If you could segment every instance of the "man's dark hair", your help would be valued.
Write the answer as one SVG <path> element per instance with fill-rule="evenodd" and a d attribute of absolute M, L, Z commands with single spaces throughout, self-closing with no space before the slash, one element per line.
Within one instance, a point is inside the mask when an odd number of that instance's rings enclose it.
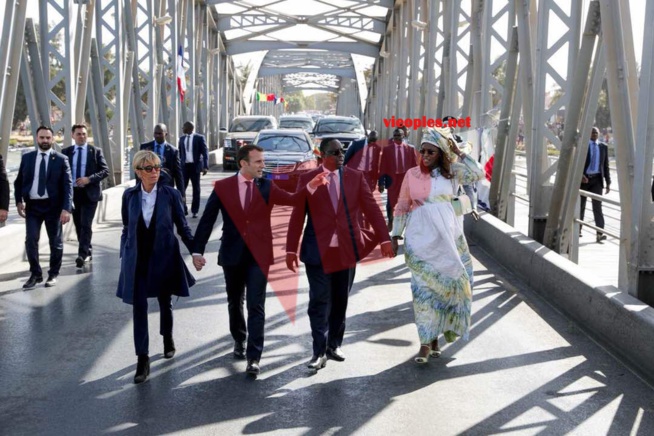
<path fill-rule="evenodd" d="M 76 129 L 83 128 L 87 130 L 88 130 L 87 126 L 84 124 L 74 124 L 71 129 L 71 133 L 74 133 Z"/>
<path fill-rule="evenodd" d="M 54 137 L 54 133 L 53 129 L 47 126 L 42 125 L 38 127 L 36 131 L 37 135 L 42 130 L 46 130 L 50 131 L 53 135 Z"/>
<path fill-rule="evenodd" d="M 447 123 L 450 119 L 456 119 L 455 117 L 451 116 L 446 116 L 442 118 L 443 123 Z"/>
<path fill-rule="evenodd" d="M 264 149 L 258 145 L 250 144 L 249 145 L 245 145 L 239 148 L 237 152 L 236 159 L 237 162 L 240 168 L 240 164 L 241 160 L 245 160 L 245 161 L 249 162 L 249 155 L 250 151 L 255 150 L 263 153 Z"/>
<path fill-rule="evenodd" d="M 399 128 L 395 128 L 393 132 L 393 136 L 395 136 L 397 134 L 402 134 L 403 136 L 404 132 Z"/>
<path fill-rule="evenodd" d="M 336 138 L 330 137 L 328 138 L 326 138 L 322 139 L 322 140 L 319 147 L 321 154 L 324 154 L 327 147 L 329 143 L 335 140 L 336 140 Z"/>

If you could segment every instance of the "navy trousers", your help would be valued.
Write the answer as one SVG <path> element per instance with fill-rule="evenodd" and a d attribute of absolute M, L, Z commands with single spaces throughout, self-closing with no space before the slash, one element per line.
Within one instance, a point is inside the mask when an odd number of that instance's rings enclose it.
<path fill-rule="evenodd" d="M 45 222 L 50 248 L 50 267 L 48 272 L 49 276 L 57 276 L 61 268 L 63 253 L 62 226 L 60 220 L 61 211 L 57 208 L 50 207 L 50 199 L 44 200 L 27 200 L 26 205 L 26 237 L 25 246 L 31 274 L 37 276 L 43 276 L 42 271 L 39 261 L 39 243 L 41 231 L 41 226 Z"/>
<path fill-rule="evenodd" d="M 243 342 L 247 339 L 246 356 L 248 360 L 260 360 L 263 349 L 264 342 L 265 308 L 267 277 L 249 251 L 245 249 L 239 264 L 234 266 L 223 266 L 227 294 L 230 330 L 233 339 L 237 342 Z M 248 313 L 246 326 L 243 305 L 246 300 Z"/>
<path fill-rule="evenodd" d="M 83 188 L 74 188 L 74 194 L 73 198 L 74 202 L 73 216 L 73 220 L 79 245 L 78 248 L 78 256 L 84 259 L 91 255 L 92 226 L 98 203 L 98 202 L 88 200 Z"/>
<path fill-rule="evenodd" d="M 135 291 L 133 307 L 134 343 L 136 355 L 149 355 L 149 340 L 148 317 L 148 305 L 147 292 L 142 283 L 135 286 Z M 172 336 L 173 328 L 173 321 L 172 300 L 170 294 L 160 294 L 157 298 L 159 303 L 160 313 L 160 334 L 163 336 Z"/>
<path fill-rule="evenodd" d="M 305 264 L 310 288 L 308 312 L 312 332 L 314 357 L 324 355 L 327 347 L 336 348 L 342 345 L 346 324 L 346 313 L 349 295 L 354 279 L 356 267 L 348 268 L 329 274 L 325 274 L 322 265 L 313 265 Z M 340 256 L 338 250 L 330 248 L 325 256 Z"/>
<path fill-rule="evenodd" d="M 184 186 L 184 191 L 185 193 L 190 180 L 192 187 L 192 199 L 191 212 L 196 215 L 199 211 L 200 199 L 200 174 L 197 170 L 195 163 L 186 163 L 183 168 Z"/>
<path fill-rule="evenodd" d="M 580 188 L 598 195 L 602 195 L 602 179 L 600 174 L 588 177 L 589 182 L 586 184 L 581 184 Z M 592 200 L 592 208 L 594 217 L 595 225 L 600 228 L 604 228 L 605 223 L 602 208 L 602 202 L 597 200 Z M 584 221 L 587 197 L 581 195 L 580 202 L 580 220 Z M 598 234 L 602 234 L 599 231 Z"/>

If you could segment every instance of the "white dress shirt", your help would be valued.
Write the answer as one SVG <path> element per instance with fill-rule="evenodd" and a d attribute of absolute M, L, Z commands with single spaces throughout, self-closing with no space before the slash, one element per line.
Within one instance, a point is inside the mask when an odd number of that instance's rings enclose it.
<path fill-rule="evenodd" d="M 51 147 L 48 151 L 42 151 L 39 147 L 37 154 L 35 162 L 35 166 L 33 182 L 30 190 L 29 195 L 30 199 L 47 199 L 49 198 L 47 190 L 47 187 L 44 195 L 39 197 L 38 192 L 39 177 L 47 177 L 47 170 L 51 156 L 54 151 Z M 42 153 L 46 153 L 45 160 L 46 174 L 40 175 L 40 168 L 42 157 L 43 159 Z"/>
<path fill-rule="evenodd" d="M 186 158 L 185 163 L 194 163 L 193 156 L 193 148 L 192 144 L 193 138 L 193 134 L 189 134 L 191 135 L 187 135 L 184 141 L 184 145 L 186 150 Z"/>
<path fill-rule="evenodd" d="M 142 213 L 145 225 L 149 228 L 152 217 L 155 207 L 157 196 L 157 185 L 155 185 L 150 193 L 146 192 L 141 185 L 141 199 Z"/>

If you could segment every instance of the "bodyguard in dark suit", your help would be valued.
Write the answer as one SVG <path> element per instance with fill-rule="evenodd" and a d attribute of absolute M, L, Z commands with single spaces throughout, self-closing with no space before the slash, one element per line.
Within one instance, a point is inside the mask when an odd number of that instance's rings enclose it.
<path fill-rule="evenodd" d="M 266 288 L 269 269 L 273 262 L 271 219 L 272 208 L 275 204 L 292 205 L 299 194 L 292 195 L 279 188 L 269 180 L 262 178 L 264 163 L 263 149 L 255 145 L 246 145 L 239 149 L 236 157 L 241 169 L 237 175 L 216 182 L 209 198 L 195 234 L 194 266 L 199 270 L 205 264 L 204 251 L 219 213 L 223 215 L 223 230 L 217 263 L 222 266 L 225 278 L 231 334 L 235 342 L 234 357 L 242 359 L 247 356 L 248 364 L 246 371 L 255 376 L 260 372 L 259 362 L 261 358 L 264 342 L 265 306 Z M 248 317 L 246 326 L 243 310 L 244 295 L 247 302 Z M 247 352 L 244 344 L 247 335 Z M 315 180 L 315 187 L 321 181 Z"/>
<path fill-rule="evenodd" d="M 180 154 L 184 183 L 184 194 L 190 181 L 192 185 L 192 200 L 191 211 L 195 219 L 199 211 L 200 199 L 200 174 L 206 175 L 208 168 L 208 152 L 205 137 L 199 134 L 194 134 L 194 124 L 188 121 L 183 124 L 183 135 L 179 138 L 178 147 Z"/>
<path fill-rule="evenodd" d="M 602 190 L 605 186 L 605 194 L 609 194 L 611 181 L 609 168 L 608 147 L 605 143 L 598 141 L 599 134 L 599 130 L 595 126 L 591 132 L 589 146 L 584 168 L 580 189 L 588 191 L 598 195 L 602 195 Z M 604 218 L 602 208 L 602 202 L 598 200 L 592 200 L 592 206 L 595 223 L 598 228 L 604 228 Z M 580 202 L 580 221 L 584 219 L 586 203 L 586 197 L 581 195 Z M 598 231 L 596 235 L 596 241 L 599 243 L 607 238 L 603 233 Z"/>
<path fill-rule="evenodd" d="M 362 140 L 352 142 L 348 148 L 344 160 L 344 165 L 350 168 L 357 170 L 362 171 L 371 191 L 374 191 L 379 177 L 379 170 L 381 147 L 378 143 L 378 132 L 373 130 L 369 133 L 368 137 Z"/>
<path fill-rule="evenodd" d="M 183 174 L 181 168 L 179 151 L 176 147 L 166 141 L 167 135 L 167 128 L 165 124 L 157 124 L 154 128 L 153 134 L 154 140 L 140 145 L 140 150 L 147 150 L 155 152 L 159 157 L 161 161 L 162 169 L 160 177 L 162 182 L 169 186 L 177 188 L 181 194 L 184 202 L 184 207 L 186 212 L 183 179 Z"/>
<path fill-rule="evenodd" d="M 365 257 L 378 241 L 382 241 L 381 250 L 385 257 L 394 257 L 388 232 L 381 212 L 361 172 L 343 167 L 344 153 L 341 143 L 335 139 L 328 138 L 321 141 L 320 148 L 323 161 L 322 166 L 301 176 L 297 187 L 305 186 L 313 177 L 321 175 L 324 183 L 316 189 L 307 186 L 304 196 L 294 209 L 290 220 L 286 246 L 287 250 L 286 261 L 287 267 L 294 272 L 298 264 L 297 251 L 306 215 L 308 217 L 300 250 L 300 258 L 305 264 L 310 287 L 308 312 L 313 338 L 313 355 L 307 367 L 318 370 L 326 366 L 326 354 L 336 361 L 343 361 L 345 357 L 341 349 L 345 328 L 346 311 L 349 293 L 353 282 L 357 262 Z M 357 217 L 362 211 L 374 230 L 376 238 L 372 243 L 366 244 Z"/>
<path fill-rule="evenodd" d="M 22 157 L 18 175 L 14 183 L 14 193 L 18 214 L 26 219 L 26 249 L 31 275 L 22 288 L 30 289 L 43 281 L 39 258 L 38 249 L 42 223 L 45 223 L 50 245 L 50 268 L 45 286 L 50 287 L 55 285 L 61 267 L 63 251 L 62 225 L 69 221 L 72 208 L 72 178 L 68 158 L 52 149 L 53 139 L 53 132 L 51 128 L 42 126 L 37 129 L 37 138 L 38 150 L 25 153 Z"/>
<path fill-rule="evenodd" d="M 101 150 L 87 143 L 87 127 L 81 123 L 72 126 L 72 135 L 76 145 L 62 149 L 62 153 L 67 156 L 72 170 L 73 190 L 73 220 L 79 244 L 76 262 L 77 268 L 83 268 L 86 262 L 91 260 L 91 250 L 92 226 L 98 203 L 102 198 L 102 190 L 100 182 L 108 176 L 109 172 L 107 163 Z"/>
<path fill-rule="evenodd" d="M 4 162 L 2 155 L 0 155 L 0 223 L 5 222 L 7 218 L 8 214 L 9 202 L 10 195 L 9 184 L 6 170 Z"/>
<path fill-rule="evenodd" d="M 189 297 L 189 289 L 196 282 L 188 270 L 180 253 L 179 243 L 174 233 L 174 227 L 186 246 L 191 252 L 193 239 L 191 230 L 186 221 L 180 194 L 174 189 L 162 183 L 158 183 L 161 169 L 159 156 L 149 151 L 140 151 L 134 156 L 133 167 L 142 182 L 124 192 L 122 202 L 122 214 L 123 228 L 120 247 L 121 266 L 117 294 L 125 303 L 133 305 L 135 351 L 138 357 L 137 366 L 134 382 L 140 383 L 146 380 L 150 371 L 149 357 L 148 308 L 148 298 L 158 298 L 160 310 L 160 333 L 163 337 L 164 351 L 164 358 L 172 358 L 176 351 L 173 339 L 173 318 L 171 296 Z"/>

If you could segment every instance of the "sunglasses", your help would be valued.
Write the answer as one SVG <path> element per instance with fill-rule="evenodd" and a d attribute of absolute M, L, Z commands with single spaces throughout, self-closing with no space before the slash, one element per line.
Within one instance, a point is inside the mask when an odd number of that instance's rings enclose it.
<path fill-rule="evenodd" d="M 324 153 L 327 155 L 337 156 L 346 154 L 345 153 L 345 150 L 341 148 L 339 148 L 339 149 L 327 151 Z"/>
<path fill-rule="evenodd" d="M 147 173 L 151 173 L 153 170 L 156 171 L 160 171 L 162 167 L 160 166 L 162 165 L 157 165 L 151 166 L 153 165 L 147 165 L 149 166 L 142 167 L 138 167 L 135 169 L 146 171 Z"/>
<path fill-rule="evenodd" d="M 430 155 L 434 155 L 436 152 L 436 150 L 426 149 L 421 149 L 420 152 L 421 155 L 427 154 Z"/>

